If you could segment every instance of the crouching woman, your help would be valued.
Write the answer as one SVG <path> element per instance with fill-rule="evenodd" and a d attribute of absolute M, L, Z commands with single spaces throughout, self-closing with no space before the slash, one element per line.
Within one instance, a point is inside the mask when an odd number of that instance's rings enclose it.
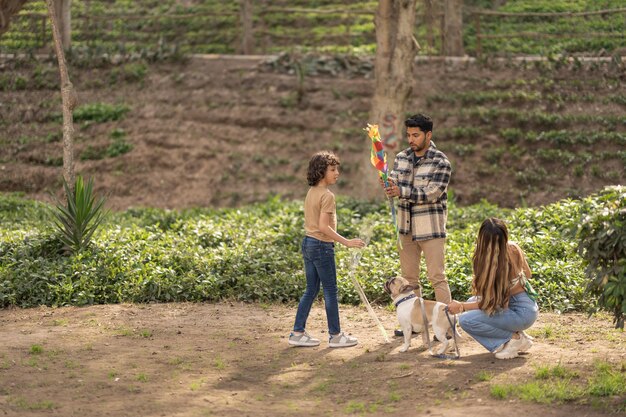
<path fill-rule="evenodd" d="M 532 338 L 523 331 L 528 328 L 536 321 L 538 314 L 538 307 L 535 301 L 536 295 L 528 281 L 531 272 L 523 251 L 516 243 L 508 241 L 508 232 L 506 224 L 501 219 L 487 218 L 480 227 L 473 259 L 473 276 L 472 288 L 475 296 L 467 302 L 452 301 L 448 306 L 451 313 L 455 314 L 462 313 L 459 318 L 460 327 L 499 359 L 509 359 L 517 357 L 520 352 L 527 351 L 532 345 Z"/>

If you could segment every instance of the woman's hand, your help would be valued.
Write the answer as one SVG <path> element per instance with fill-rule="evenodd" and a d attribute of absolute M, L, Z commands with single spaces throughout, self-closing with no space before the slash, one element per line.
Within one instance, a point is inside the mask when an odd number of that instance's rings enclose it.
<path fill-rule="evenodd" d="M 452 314 L 458 314 L 464 311 L 464 307 L 462 303 L 458 301 L 454 300 L 447 305 L 448 307 L 448 311 Z"/>

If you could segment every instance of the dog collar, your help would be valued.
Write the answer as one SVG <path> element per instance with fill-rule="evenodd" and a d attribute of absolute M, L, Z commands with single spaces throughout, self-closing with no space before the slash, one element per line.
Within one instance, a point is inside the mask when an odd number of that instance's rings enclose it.
<path fill-rule="evenodd" d="M 402 303 L 406 301 L 416 297 L 416 294 L 413 293 L 413 294 L 407 296 L 394 303 L 396 307 Z"/>

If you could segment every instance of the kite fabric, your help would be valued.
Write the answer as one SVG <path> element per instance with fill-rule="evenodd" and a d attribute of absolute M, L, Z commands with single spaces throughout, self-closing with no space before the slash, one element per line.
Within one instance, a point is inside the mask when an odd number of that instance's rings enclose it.
<path fill-rule="evenodd" d="M 374 125 L 368 124 L 366 130 L 372 142 L 371 155 L 371 164 L 378 170 L 380 178 L 381 178 L 386 186 L 388 186 L 388 178 L 387 174 L 388 168 L 386 154 L 384 151 L 383 144 L 380 137 L 378 125 Z"/>
<path fill-rule="evenodd" d="M 367 133 L 372 142 L 371 153 L 371 163 L 376 168 L 381 179 L 386 187 L 389 185 L 388 180 L 388 168 L 386 155 L 380 135 L 378 125 L 374 124 L 374 125 L 368 123 L 366 128 L 364 129 Z M 388 198 L 393 222 L 396 232 L 398 244 L 401 245 L 399 235 L 396 218 L 396 212 L 393 198 Z"/>

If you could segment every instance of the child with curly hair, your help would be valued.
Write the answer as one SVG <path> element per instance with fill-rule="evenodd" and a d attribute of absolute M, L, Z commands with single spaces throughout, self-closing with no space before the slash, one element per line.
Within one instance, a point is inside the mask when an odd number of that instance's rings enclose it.
<path fill-rule="evenodd" d="M 366 245 L 360 238 L 346 239 L 337 232 L 337 225 L 335 197 L 328 187 L 335 184 L 339 177 L 339 158 L 331 152 L 323 151 L 313 155 L 309 162 L 307 177 L 309 188 L 304 204 L 305 228 L 305 235 L 302 245 L 302 250 L 306 280 L 306 289 L 299 303 L 292 332 L 289 337 L 289 344 L 295 346 L 318 346 L 321 340 L 311 337 L 306 331 L 306 321 L 322 284 L 329 336 L 329 347 L 349 347 L 357 344 L 357 339 L 341 332 L 337 294 L 337 282 L 334 246 L 336 241 L 350 248 L 361 248 Z"/>

